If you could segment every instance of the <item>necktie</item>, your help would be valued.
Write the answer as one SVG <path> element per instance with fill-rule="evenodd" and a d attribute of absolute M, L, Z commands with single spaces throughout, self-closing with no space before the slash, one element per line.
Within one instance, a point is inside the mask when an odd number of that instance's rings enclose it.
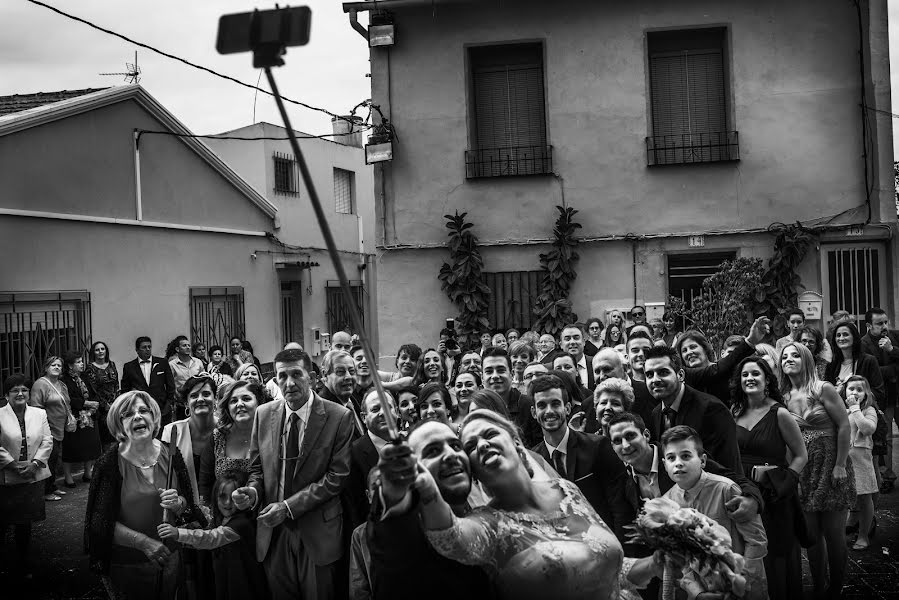
<path fill-rule="evenodd" d="M 552 458 L 554 466 L 556 470 L 562 478 L 567 478 L 567 475 L 564 460 L 565 456 L 562 452 L 557 449 L 554 449 L 552 454 Z"/>
<path fill-rule="evenodd" d="M 287 443 L 285 449 L 285 471 L 284 498 L 288 498 L 293 495 L 293 488 L 294 472 L 299 454 L 299 416 L 295 413 L 291 413 L 289 418 Z"/>
<path fill-rule="evenodd" d="M 667 430 L 675 426 L 676 415 L 676 411 L 670 408 L 665 408 L 663 412 L 663 420 L 664 430 L 668 431 Z"/>

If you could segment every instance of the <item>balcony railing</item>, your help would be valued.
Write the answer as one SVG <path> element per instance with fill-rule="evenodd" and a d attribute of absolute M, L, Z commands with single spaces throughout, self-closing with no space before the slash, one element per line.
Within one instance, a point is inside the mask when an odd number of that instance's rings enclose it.
<path fill-rule="evenodd" d="M 484 148 L 465 151 L 466 178 L 475 178 L 536 175 L 549 174 L 553 173 L 552 158 L 552 146 L 540 145 L 536 146 L 523 146 L 492 148 Z"/>
<path fill-rule="evenodd" d="M 718 132 L 652 136 L 646 138 L 647 158 L 647 166 L 719 162 L 740 160 L 738 137 L 738 132 Z"/>

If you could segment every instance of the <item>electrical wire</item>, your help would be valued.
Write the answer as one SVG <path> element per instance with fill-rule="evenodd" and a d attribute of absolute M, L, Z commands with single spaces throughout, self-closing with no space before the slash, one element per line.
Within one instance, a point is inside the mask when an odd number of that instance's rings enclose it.
<path fill-rule="evenodd" d="M 209 134 L 204 135 L 198 134 L 189 134 L 167 131 L 147 130 L 137 129 L 138 138 L 145 134 L 161 135 L 175 137 L 186 138 L 210 139 L 252 141 L 259 140 L 289 140 L 290 138 L 286 136 L 281 137 L 267 136 L 252 137 L 238 136 L 232 136 Z M 309 134 L 303 135 L 296 135 L 297 139 L 322 139 L 326 141 L 333 141 L 326 138 L 354 135 L 365 132 L 376 127 L 372 125 L 369 125 L 364 128 L 349 132 L 314 135 Z"/>
<path fill-rule="evenodd" d="M 38 0 L 25 0 L 28 2 L 45 8 L 55 13 L 132 44 L 183 64 L 245 87 L 274 97 L 274 94 L 270 91 L 218 72 L 210 68 L 192 62 L 144 43 L 132 39 L 124 35 L 98 25 L 80 17 L 71 14 Z M 337 119 L 349 121 L 346 117 L 337 114 L 324 108 L 318 107 L 283 96 L 283 100 L 310 110 L 320 112 Z"/>

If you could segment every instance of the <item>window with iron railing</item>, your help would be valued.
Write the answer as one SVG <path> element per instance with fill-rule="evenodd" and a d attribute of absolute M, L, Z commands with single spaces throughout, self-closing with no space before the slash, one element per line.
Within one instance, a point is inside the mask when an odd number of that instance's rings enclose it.
<path fill-rule="evenodd" d="M 51 355 L 62 356 L 69 351 L 87 352 L 92 342 L 90 293 L 86 291 L 56 291 L 52 292 L 32 292 L 0 293 L 0 380 L 15 372 L 24 373 L 33 380 L 43 375 L 43 363 Z"/>
<path fill-rule="evenodd" d="M 465 152 L 466 178 L 552 174 L 552 149 L 546 138 L 543 48 L 541 43 L 525 43 L 474 47 L 469 49 L 469 60 L 471 72 L 472 132 L 473 147 Z"/>
<path fill-rule="evenodd" d="M 291 155 L 275 152 L 273 156 L 274 170 L 274 191 L 279 194 L 290 195 L 299 195 L 299 190 L 298 186 L 299 176 L 298 162 Z"/>
<path fill-rule="evenodd" d="M 246 340 L 244 294 L 243 287 L 191 287 L 189 290 L 191 339 L 205 344 L 207 348 L 217 344 L 227 349 L 231 338 L 236 337 Z"/>
<path fill-rule="evenodd" d="M 360 333 L 353 328 L 350 308 L 342 292 L 339 281 L 335 280 L 326 280 L 326 319 L 329 327 L 328 331 L 333 335 L 336 331 L 344 331 L 354 334 Z M 349 285 L 355 308 L 363 322 L 365 328 L 365 312 L 364 307 L 365 291 L 362 280 L 349 280 Z"/>
<path fill-rule="evenodd" d="M 648 39 L 652 136 L 646 137 L 647 161 L 648 166 L 729 161 L 739 160 L 738 134 L 728 123 L 726 44 L 726 28 L 708 28 L 699 30 L 649 32 Z"/>

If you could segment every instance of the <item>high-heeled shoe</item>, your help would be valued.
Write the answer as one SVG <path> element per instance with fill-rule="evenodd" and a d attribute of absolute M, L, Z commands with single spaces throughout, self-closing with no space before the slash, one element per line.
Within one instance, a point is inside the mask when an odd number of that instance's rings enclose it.
<path fill-rule="evenodd" d="M 70 488 L 76 488 L 76 484 L 73 480 L 73 482 L 64 482 L 65 487 Z"/>

